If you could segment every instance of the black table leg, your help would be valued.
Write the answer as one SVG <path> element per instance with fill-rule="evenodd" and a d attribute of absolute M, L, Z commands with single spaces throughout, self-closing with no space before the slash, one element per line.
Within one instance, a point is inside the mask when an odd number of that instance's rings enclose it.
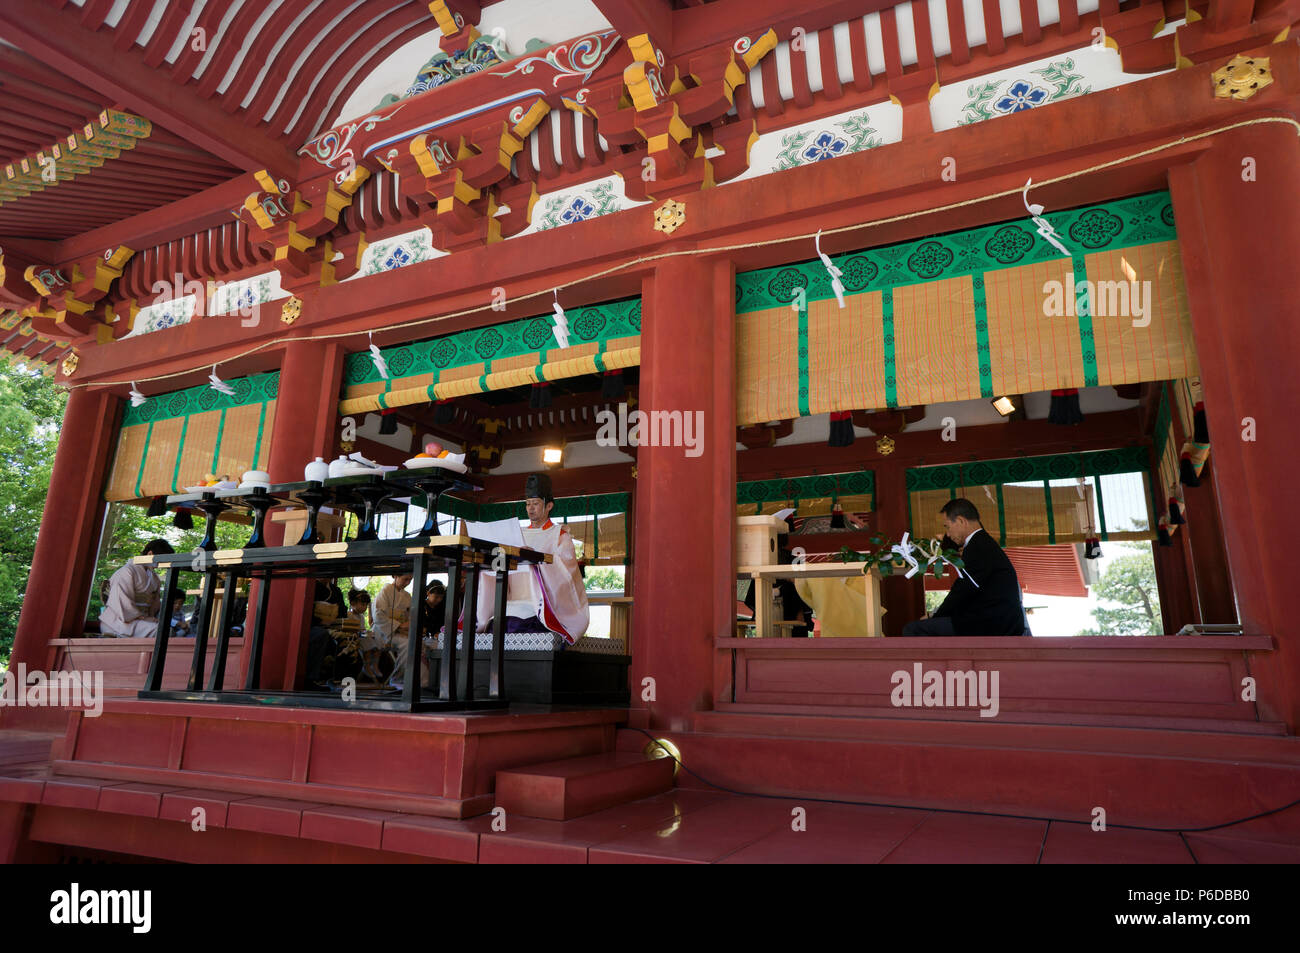
<path fill-rule="evenodd" d="M 351 494 L 362 500 L 362 512 L 355 541 L 375 540 L 379 539 L 377 519 L 380 508 L 385 500 L 392 496 L 395 490 L 383 482 L 382 478 L 375 477 L 372 483 L 362 484 L 351 488 Z"/>
<path fill-rule="evenodd" d="M 426 608 L 424 596 L 424 586 L 427 573 L 426 564 L 426 557 L 422 552 L 413 557 L 413 585 L 412 606 L 409 620 L 408 647 L 404 677 L 403 700 L 413 708 L 420 700 L 424 615 Z"/>
<path fill-rule="evenodd" d="M 269 603 L 271 577 L 269 571 L 260 581 L 258 599 L 252 634 L 252 643 L 250 649 L 250 660 L 244 688 L 249 691 L 256 689 L 260 681 L 260 667 L 265 626 Z"/>
<path fill-rule="evenodd" d="M 437 518 L 439 501 L 441 496 L 448 484 L 442 481 L 435 483 L 424 482 L 415 484 L 425 494 L 426 521 L 417 535 L 421 536 L 434 536 L 439 535 L 439 531 Z"/>
<path fill-rule="evenodd" d="M 459 559 L 448 562 L 448 582 L 445 601 L 446 607 L 440 668 L 439 698 L 443 701 L 452 701 L 456 700 L 455 687 L 455 650 L 458 620 L 456 610 L 458 585 L 461 568 Z"/>
<path fill-rule="evenodd" d="M 251 536 L 243 548 L 262 548 L 266 546 L 264 530 L 267 511 L 279 501 L 265 494 L 265 491 L 258 489 L 245 501 L 245 505 L 254 512 Z"/>
<path fill-rule="evenodd" d="M 159 613 L 159 621 L 155 636 L 155 644 L 145 687 L 145 691 L 157 691 L 161 690 L 170 632 L 171 616 L 171 607 L 178 584 L 180 570 L 179 566 L 173 566 L 167 569 L 162 595 L 162 606 Z"/>
<path fill-rule="evenodd" d="M 216 568 L 208 568 L 205 572 L 198 617 L 196 623 L 194 654 L 188 684 L 188 690 L 197 691 L 201 689 L 205 670 L 207 639 L 212 616 L 212 603 L 215 597 L 216 577 Z"/>
<path fill-rule="evenodd" d="M 298 499 L 308 509 L 308 520 L 302 536 L 298 541 L 298 545 L 314 545 L 322 542 L 322 538 L 317 529 L 317 523 L 320 509 L 330 497 L 329 492 L 325 490 L 321 484 L 314 483 L 306 490 L 301 491 L 298 495 Z"/>
<path fill-rule="evenodd" d="M 194 505 L 205 514 L 205 528 L 204 537 L 198 548 L 205 552 L 211 552 L 216 549 L 215 536 L 215 530 L 218 518 L 220 514 L 232 508 L 223 502 L 215 499 L 210 493 L 205 493 L 202 500 Z"/>
<path fill-rule="evenodd" d="M 473 671 L 474 667 L 474 647 L 477 622 L 476 616 L 479 570 L 477 565 L 473 565 L 469 568 L 465 586 L 464 628 L 462 636 L 463 668 L 457 671 L 460 700 L 464 702 L 471 701 L 474 697 Z"/>
<path fill-rule="evenodd" d="M 223 603 L 218 628 L 214 665 L 208 683 L 208 691 L 218 691 L 223 689 L 229 638 L 234 616 L 235 594 L 237 579 L 236 573 L 232 571 L 225 575 Z"/>
<path fill-rule="evenodd" d="M 500 568 L 495 574 L 496 585 L 489 680 L 489 698 L 496 699 L 503 697 L 504 687 L 504 640 L 508 571 Z"/>

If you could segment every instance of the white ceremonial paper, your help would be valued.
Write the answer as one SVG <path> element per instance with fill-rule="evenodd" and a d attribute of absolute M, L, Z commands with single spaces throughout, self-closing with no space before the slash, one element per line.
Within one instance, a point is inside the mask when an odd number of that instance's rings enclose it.
<path fill-rule="evenodd" d="M 466 533 L 472 538 L 507 546 L 513 546 L 519 548 L 524 548 L 524 540 L 519 521 L 515 519 L 505 519 L 496 521 L 482 522 L 466 521 Z"/>

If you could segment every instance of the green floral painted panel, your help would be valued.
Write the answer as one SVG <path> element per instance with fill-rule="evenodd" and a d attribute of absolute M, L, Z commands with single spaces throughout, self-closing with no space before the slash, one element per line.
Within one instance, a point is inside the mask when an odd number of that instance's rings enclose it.
<path fill-rule="evenodd" d="M 969 98 L 963 109 L 960 125 L 976 123 L 1089 93 L 1091 89 L 1083 83 L 1083 75 L 1077 71 L 1073 58 L 1065 58 L 1054 62 L 1041 69 L 1007 79 L 971 83 L 967 88 Z M 1034 76 L 1040 77 L 1053 88 L 1047 90 Z"/>
<path fill-rule="evenodd" d="M 541 214 L 535 218 L 537 230 L 545 230 L 612 213 L 621 210 L 622 206 L 619 196 L 614 194 L 614 182 L 604 181 L 591 188 L 572 194 L 567 193 L 555 196 L 547 196 L 540 200 Z"/>
<path fill-rule="evenodd" d="M 630 503 L 630 493 L 612 493 L 562 498 L 557 498 L 550 518 L 554 520 L 584 516 L 627 513 Z M 518 501 L 479 505 L 477 520 L 490 521 L 512 518 L 527 519 L 523 500 Z"/>
<path fill-rule="evenodd" d="M 831 257 L 842 273 L 841 279 L 849 295 L 945 279 L 1061 258 L 1061 253 L 1041 236 L 1028 217 L 1000 224 Z M 1176 239 L 1171 200 L 1166 190 L 1099 205 L 1045 214 L 1065 246 L 1080 255 L 1106 248 L 1120 248 Z M 736 313 L 743 313 L 790 304 L 795 289 L 805 288 L 808 301 L 834 298 L 829 277 L 819 258 L 804 262 L 738 274 L 736 280 Z"/>
<path fill-rule="evenodd" d="M 861 471 L 816 475 L 796 478 L 741 482 L 737 486 L 737 504 L 742 506 L 836 496 L 870 495 L 874 498 L 874 471 Z"/>
<path fill-rule="evenodd" d="M 737 504 L 750 505 L 835 496 L 871 495 L 874 500 L 874 472 L 868 470 L 764 481 L 745 481 L 737 484 Z M 630 494 L 624 492 L 598 495 L 557 498 L 551 518 L 559 519 L 598 514 L 627 513 L 631 502 Z M 445 496 L 440 503 L 440 512 L 475 521 L 488 521 L 512 518 L 526 519 L 523 501 L 479 505 Z"/>
<path fill-rule="evenodd" d="M 206 384 L 180 391 L 149 397 L 140 407 L 128 406 L 124 411 L 122 427 L 205 412 L 211 410 L 230 409 L 277 399 L 280 373 L 276 371 L 248 377 L 232 379 L 225 382 L 235 391 L 232 397 L 219 393 Z"/>
<path fill-rule="evenodd" d="M 1132 447 L 1115 450 L 972 462 L 968 464 L 915 468 L 906 470 L 907 492 L 1063 479 L 1124 473 L 1145 472 L 1149 467 L 1146 447 Z"/>
<path fill-rule="evenodd" d="M 882 144 L 882 140 L 870 123 L 869 111 L 865 110 L 837 120 L 784 134 L 781 140 L 781 147 L 774 165 L 774 171 L 780 171 L 877 147 Z"/>
<path fill-rule="evenodd" d="M 393 378 L 443 371 L 447 369 L 522 355 L 557 347 L 550 315 L 526 318 L 503 324 L 467 330 L 443 337 L 381 350 Z M 631 298 L 608 303 L 565 309 L 570 331 L 569 346 L 639 335 L 641 328 L 641 298 Z M 348 355 L 345 364 L 345 383 L 350 386 L 382 381 L 368 350 Z"/>

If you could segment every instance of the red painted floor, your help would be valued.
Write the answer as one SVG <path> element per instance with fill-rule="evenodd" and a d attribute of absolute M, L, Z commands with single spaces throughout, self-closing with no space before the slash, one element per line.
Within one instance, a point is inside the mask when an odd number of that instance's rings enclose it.
<path fill-rule="evenodd" d="M 1228 832 L 1187 835 L 1193 856 L 1178 834 L 1113 829 L 1096 833 L 1087 825 L 925 811 L 744 797 L 690 790 L 679 790 L 564 823 L 508 817 L 506 832 L 492 832 L 490 817 L 463 822 L 479 833 L 479 862 L 698 863 L 1249 863 L 1300 863 L 1300 846 L 1234 837 Z M 795 807 L 804 808 L 804 830 L 793 830 Z"/>
<path fill-rule="evenodd" d="M 185 841 L 192 805 L 205 805 L 212 828 L 275 834 L 287 859 L 301 847 L 343 843 L 372 851 L 374 860 L 418 858 L 485 863 L 975 863 L 1058 864 L 1081 863 L 1300 863 L 1300 841 L 1269 829 L 1266 819 L 1222 830 L 1185 835 L 1118 828 L 1095 832 L 1087 824 L 787 799 L 758 798 L 683 788 L 564 822 L 507 815 L 504 830 L 494 830 L 492 815 L 456 820 L 272 798 L 50 774 L 48 761 L 34 761 L 13 750 L 0 760 L 0 799 L 92 813 L 94 824 L 106 828 L 138 822 L 169 827 L 155 830 L 167 844 Z"/>

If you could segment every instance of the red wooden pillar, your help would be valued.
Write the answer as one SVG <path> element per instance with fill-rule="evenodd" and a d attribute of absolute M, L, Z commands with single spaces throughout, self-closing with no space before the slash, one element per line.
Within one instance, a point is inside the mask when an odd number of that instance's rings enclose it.
<path fill-rule="evenodd" d="M 647 707 L 651 727 L 687 730 L 691 712 L 712 708 L 714 638 L 733 633 L 735 616 L 734 535 L 736 511 L 735 480 L 734 269 L 729 261 L 691 257 L 666 260 L 643 283 L 643 319 L 639 411 L 703 412 L 698 456 L 689 456 L 682 446 L 647 446 L 644 437 L 637 454 L 634 631 L 631 691 L 634 705 Z M 654 678 L 655 700 L 640 702 L 644 678 Z"/>
<path fill-rule="evenodd" d="M 912 532 L 908 522 L 908 502 L 905 467 L 901 464 L 882 460 L 875 463 L 875 511 L 872 528 L 891 541 L 900 540 L 904 532 Z M 892 575 L 882 580 L 881 599 L 885 612 L 882 622 L 883 633 L 888 637 L 901 636 L 903 627 L 908 623 L 920 619 L 925 614 L 923 580 L 919 574 L 909 580 L 900 575 Z M 918 535 L 931 535 L 927 528 L 932 525 L 934 514 L 917 514 Z"/>
<path fill-rule="evenodd" d="M 1196 573 L 1187 526 L 1172 528 L 1172 545 L 1167 548 L 1153 542 L 1153 549 L 1161 607 L 1163 634 L 1174 634 L 1184 626 L 1204 621 L 1200 611 L 1196 585 Z M 1181 448 L 1185 439 L 1180 413 L 1175 405 L 1171 407 L 1174 447 Z M 1168 487 L 1160 487 L 1158 513 L 1168 513 Z"/>
<path fill-rule="evenodd" d="M 1214 624 L 1231 624 L 1239 621 L 1229 573 L 1228 557 L 1225 550 L 1217 494 L 1214 484 L 1211 459 L 1202 470 L 1200 487 L 1184 487 L 1187 524 L 1180 529 L 1186 536 L 1193 565 L 1196 589 L 1202 622 Z"/>
<path fill-rule="evenodd" d="M 103 489 L 115 442 L 121 400 L 108 392 L 81 388 L 71 391 L 66 407 L 48 493 L 10 660 L 11 670 L 24 663 L 29 669 L 44 669 L 49 663 L 49 639 L 82 635 L 104 510 Z M 31 708 L 0 708 L 0 715 L 6 725 L 14 725 Z"/>
<path fill-rule="evenodd" d="M 295 341 L 287 343 L 281 370 L 268 471 L 273 483 L 301 482 L 305 465 L 319 455 L 331 460 L 339 421 L 338 410 L 342 382 L 344 346 L 336 341 Z M 260 684 L 264 688 L 294 689 L 304 668 L 314 583 L 310 580 L 277 580 L 273 586 L 268 611 L 268 622 L 264 636 Z M 268 542 L 279 546 L 283 537 L 282 524 L 268 523 Z M 252 636 L 251 618 L 258 596 L 254 582 L 249 597 L 250 623 L 245 630 Z M 241 661 L 241 685 L 249 663 L 247 653 Z M 251 649 L 251 638 L 245 640 L 245 654 Z"/>
<path fill-rule="evenodd" d="M 1151 543 L 1160 600 L 1162 634 L 1172 635 L 1185 625 L 1201 621 L 1197 610 L 1194 590 L 1190 580 L 1191 572 L 1188 564 L 1185 540 L 1181 538 L 1186 527 L 1181 527 L 1175 535 L 1170 546 L 1162 546 L 1155 542 Z"/>
<path fill-rule="evenodd" d="M 1294 315 L 1295 248 L 1300 247 L 1300 143 L 1291 127 L 1260 124 L 1214 138 L 1212 147 L 1192 164 L 1171 168 L 1169 178 L 1204 391 L 1224 540 L 1241 620 L 1246 632 L 1271 635 L 1278 650 L 1255 665 L 1261 714 L 1300 728 L 1300 636 L 1294 614 L 1294 560 L 1288 558 L 1285 511 L 1300 464 L 1300 451 L 1295 442 L 1294 412 L 1300 404 L 1300 376 L 1292 371 L 1300 353 L 1300 326 Z"/>

